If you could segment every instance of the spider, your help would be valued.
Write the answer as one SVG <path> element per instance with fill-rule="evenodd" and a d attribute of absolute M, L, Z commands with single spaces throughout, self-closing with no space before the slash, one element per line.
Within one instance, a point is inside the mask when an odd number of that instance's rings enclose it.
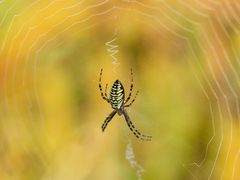
<path fill-rule="evenodd" d="M 127 124 L 129 128 L 133 133 L 136 137 L 142 140 L 146 140 L 150 141 L 152 137 L 150 136 L 146 136 L 140 133 L 135 127 L 131 121 L 129 116 L 125 108 L 127 108 L 131 106 L 135 100 L 139 92 L 138 90 L 135 95 L 135 96 L 131 101 L 129 104 L 127 104 L 131 97 L 133 88 L 133 72 L 131 68 L 131 80 L 130 91 L 128 96 L 126 100 L 125 99 L 125 94 L 124 87 L 120 81 L 118 80 L 117 80 L 114 82 L 110 91 L 110 95 L 108 99 L 107 92 L 108 83 L 107 85 L 106 83 L 105 92 L 103 92 L 101 81 L 103 69 L 101 69 L 99 81 L 99 87 L 102 98 L 110 104 L 113 110 L 107 117 L 102 125 L 102 129 L 103 133 L 108 124 L 112 119 L 115 115 L 117 112 L 120 117 L 123 114 Z"/>

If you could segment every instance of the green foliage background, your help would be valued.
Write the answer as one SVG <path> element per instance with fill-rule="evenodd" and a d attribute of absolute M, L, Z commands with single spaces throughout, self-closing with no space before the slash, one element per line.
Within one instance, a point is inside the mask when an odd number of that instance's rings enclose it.
<path fill-rule="evenodd" d="M 0 135 L 0 179 L 54 179 L 58 180 L 93 179 L 137 179 L 136 172 L 126 159 L 125 154 L 127 143 L 132 142 L 136 161 L 144 168 L 143 179 L 162 179 L 166 180 L 187 179 L 235 179 L 239 178 L 239 117 L 239 14 L 240 4 L 236 1 L 199 1 L 195 0 L 179 1 L 175 0 L 157 1 L 78 1 L 74 0 L 62 1 L 13 1 L 1 1 L 0 6 L 0 109 L 1 118 Z M 98 88 L 99 72 L 103 67 L 103 87 L 107 82 L 110 88 L 115 79 L 120 79 L 128 93 L 131 79 L 130 68 L 134 70 L 134 91 L 141 90 L 133 105 L 129 110 L 129 114 L 136 127 L 142 132 L 154 136 L 151 142 L 140 141 L 131 134 L 122 116 L 115 116 L 103 134 L 100 126 L 111 111 L 111 106 L 102 100 Z M 114 49 L 120 51 L 114 55 L 118 60 L 113 59 L 106 43 L 113 40 L 112 44 L 119 46 Z"/>

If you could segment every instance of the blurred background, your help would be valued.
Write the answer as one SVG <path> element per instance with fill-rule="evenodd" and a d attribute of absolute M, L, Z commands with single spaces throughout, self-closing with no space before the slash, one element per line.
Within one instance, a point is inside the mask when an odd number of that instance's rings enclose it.
<path fill-rule="evenodd" d="M 240 16 L 240 3 L 236 0 L 182 0 L 101 0 L 35 1 L 1 0 L 0 5 L 0 137 L 0 179 L 13 180 L 23 179 L 64 180 L 112 180 L 141 179 L 151 180 L 240 179 L 240 109 L 239 105 L 240 73 L 240 38 L 239 34 Z M 123 84 L 128 95 L 131 79 L 130 69 L 133 68 L 134 80 L 133 95 L 138 89 L 140 92 L 134 103 L 128 110 L 129 116 L 136 127 L 144 134 L 153 136 L 152 141 L 142 141 L 136 138 L 128 128 L 123 116 L 116 115 L 102 134 L 101 125 L 112 109 L 101 97 L 98 87 L 100 68 L 103 68 L 102 86 L 108 83 L 108 94 L 113 82 L 118 78 Z"/>

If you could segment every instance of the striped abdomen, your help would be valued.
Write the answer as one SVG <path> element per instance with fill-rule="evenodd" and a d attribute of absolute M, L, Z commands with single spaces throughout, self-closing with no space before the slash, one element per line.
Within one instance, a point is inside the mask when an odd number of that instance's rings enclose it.
<path fill-rule="evenodd" d="M 124 88 L 120 81 L 118 80 L 116 80 L 112 86 L 110 94 L 110 103 L 113 109 L 120 109 L 122 106 L 124 102 Z"/>

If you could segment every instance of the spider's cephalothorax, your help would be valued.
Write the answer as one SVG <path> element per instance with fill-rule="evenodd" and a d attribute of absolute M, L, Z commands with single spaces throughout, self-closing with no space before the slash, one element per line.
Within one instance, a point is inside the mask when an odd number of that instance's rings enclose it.
<path fill-rule="evenodd" d="M 114 109 L 106 119 L 103 124 L 102 127 L 102 131 L 104 131 L 108 123 L 109 123 L 116 113 L 117 113 L 120 115 L 122 115 L 123 114 L 129 128 L 133 133 L 136 137 L 142 140 L 151 140 L 151 136 L 146 136 L 140 133 L 135 127 L 131 121 L 126 110 L 125 109 L 126 107 L 130 107 L 135 100 L 136 96 L 137 96 L 139 91 L 137 91 L 135 96 L 129 104 L 127 104 L 131 97 L 133 88 L 133 73 L 131 68 L 131 74 L 132 76 L 130 90 L 129 94 L 126 100 L 125 101 L 125 96 L 124 87 L 120 81 L 118 80 L 115 81 L 112 86 L 110 93 L 110 97 L 108 99 L 107 94 L 107 90 L 108 84 L 106 84 L 105 90 L 104 94 L 103 92 L 101 82 L 102 73 L 103 69 L 101 69 L 99 81 L 99 87 L 101 94 L 102 98 L 112 105 L 110 106 Z"/>

